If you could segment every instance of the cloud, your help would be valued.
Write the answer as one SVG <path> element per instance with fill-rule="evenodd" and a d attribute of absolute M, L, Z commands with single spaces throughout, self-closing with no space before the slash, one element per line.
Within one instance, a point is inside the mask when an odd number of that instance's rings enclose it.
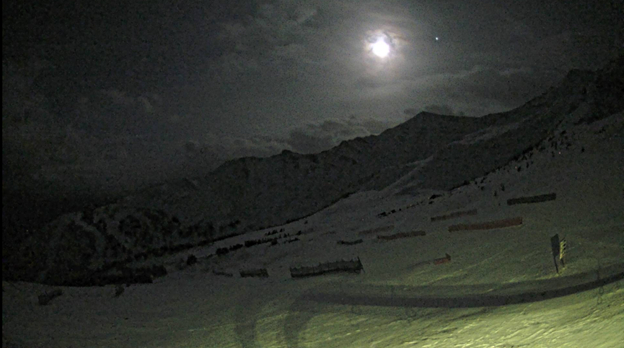
<path fill-rule="evenodd" d="M 100 93 L 103 95 L 108 97 L 110 102 L 117 105 L 130 106 L 135 104 L 136 100 L 135 98 L 127 96 L 125 93 L 116 89 L 111 89 L 107 90 L 102 90 Z"/>
<path fill-rule="evenodd" d="M 279 153 L 285 149 L 292 150 L 286 142 L 280 139 L 267 136 L 238 137 L 234 136 L 220 136 L 210 133 L 205 133 L 201 139 L 195 139 L 186 141 L 183 145 L 185 155 L 194 158 L 211 158 L 215 163 L 242 157 L 268 157 Z"/>
<path fill-rule="evenodd" d="M 335 120 L 327 120 L 317 123 L 308 123 L 307 125 L 293 128 L 290 132 L 288 137 L 285 141 L 295 152 L 302 153 L 316 153 L 327 150 L 338 145 L 343 141 L 366 136 L 378 134 L 394 125 L 386 121 L 381 121 L 370 118 L 363 118 L 353 115 L 348 118 Z"/>
<path fill-rule="evenodd" d="M 160 106 L 161 100 L 158 95 L 148 93 L 135 95 L 116 89 L 107 89 L 79 96 L 72 112 L 60 115 L 50 111 L 50 99 L 34 86 L 37 75 L 37 64 L 20 68 L 8 61 L 3 61 L 3 118 L 2 127 L 3 149 L 3 187 L 33 189 L 33 183 L 51 183 L 55 185 L 76 186 L 88 184 L 98 187 L 107 183 L 118 183 L 126 188 L 138 185 L 143 179 L 147 183 L 164 179 L 178 167 L 188 168 L 184 165 L 178 166 L 174 143 L 163 134 L 173 133 L 169 136 L 175 139 L 174 129 Z"/>
<path fill-rule="evenodd" d="M 103 26 L 81 31 L 83 23 L 58 21 L 76 36 L 46 51 L 50 64 L 27 63 L 25 67 L 3 65 L 3 138 L 12 150 L 8 152 L 15 171 L 30 172 L 60 168 L 95 173 L 157 178 L 202 172 L 227 159 L 245 156 L 268 157 L 285 149 L 302 153 L 321 152 L 355 137 L 376 134 L 423 110 L 437 113 L 473 116 L 508 110 L 523 103 L 559 80 L 568 68 L 590 60 L 603 60 L 600 50 L 588 50 L 598 41 L 603 48 L 615 42 L 602 29 L 587 29 L 582 21 L 572 23 L 574 30 L 547 19 L 552 11 L 536 11 L 525 5 L 502 6 L 494 3 L 397 1 L 388 3 L 360 0 L 330 1 L 226 1 L 216 0 L 190 6 L 158 7 L 144 13 L 138 5 L 118 15 L 103 10 Z M 392 45 L 392 57 L 383 61 L 369 53 L 370 43 L 383 34 Z M 20 169 L 21 162 L 28 163 L 28 171 Z M 570 18 L 577 18 L 574 9 L 569 9 Z"/>
<path fill-rule="evenodd" d="M 83 95 L 75 105 L 75 115 L 71 121 L 72 125 L 77 128 L 82 129 L 96 136 L 101 137 L 153 134 L 166 134 L 172 131 L 171 124 L 172 116 L 168 115 L 162 110 L 160 96 L 153 94 L 133 94 L 117 89 L 106 89 Z"/>
<path fill-rule="evenodd" d="M 439 105 L 431 104 L 433 105 L 428 105 L 423 108 L 423 111 L 425 111 L 437 114 L 444 115 L 455 115 L 455 112 L 450 106 L 446 105 Z"/>
<path fill-rule="evenodd" d="M 35 88 L 34 82 L 41 69 L 42 63 L 35 61 L 21 67 L 9 61 L 3 61 L 3 106 L 2 129 L 3 157 L 3 183 L 12 182 L 16 179 L 28 179 L 40 171 L 43 166 L 54 164 L 64 164 L 74 161 L 84 153 L 88 155 L 92 153 L 91 149 L 82 142 L 83 138 L 72 129 L 63 124 L 58 117 L 48 110 L 49 99 Z"/>
<path fill-rule="evenodd" d="M 477 116 L 492 113 L 506 111 L 519 106 L 543 92 L 557 81 L 543 71 L 536 71 L 530 67 L 512 68 L 499 68 L 484 66 L 475 66 L 469 69 L 451 73 L 438 73 L 411 78 L 407 77 L 400 82 L 400 89 L 422 91 L 422 93 L 416 93 L 411 109 L 428 111 L 447 114 Z"/>
<path fill-rule="evenodd" d="M 501 70 L 484 67 L 476 67 L 471 70 L 458 74 L 452 78 L 452 83 L 457 84 L 459 92 L 476 98 L 488 100 L 495 100 L 497 99 L 511 103 L 521 102 L 526 100 L 526 95 L 521 95 L 532 90 L 531 81 L 538 82 L 531 77 L 532 71 L 529 69 L 509 69 Z"/>
<path fill-rule="evenodd" d="M 234 15 L 224 17 L 217 20 L 217 27 L 216 44 L 222 48 L 216 67 L 223 65 L 227 73 L 238 73 L 256 70 L 260 66 L 281 64 L 290 60 L 303 61 L 305 57 L 312 56 L 308 45 L 304 44 L 310 36 L 315 35 L 314 21 L 318 11 L 316 7 L 287 1 L 278 1 L 273 3 L 252 3 L 246 7 L 237 7 Z M 219 73 L 219 68 L 213 72 Z"/>
<path fill-rule="evenodd" d="M 278 154 L 285 150 L 306 154 L 311 153 L 318 153 L 339 145 L 342 141 L 372 135 L 376 135 L 397 124 L 386 121 L 381 121 L 374 119 L 353 115 L 347 118 L 334 120 L 327 120 L 294 127 L 290 129 L 285 137 L 279 136 L 258 135 L 247 137 L 223 136 L 207 133 L 200 139 L 189 140 L 182 144 L 183 151 L 187 156 L 200 158 L 207 156 L 212 156 L 222 161 L 236 158 L 252 156 L 259 157 L 266 157 Z"/>

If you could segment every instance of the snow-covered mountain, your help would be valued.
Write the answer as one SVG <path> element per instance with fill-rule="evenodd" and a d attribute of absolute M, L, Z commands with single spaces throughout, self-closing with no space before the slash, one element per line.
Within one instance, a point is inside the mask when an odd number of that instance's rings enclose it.
<path fill-rule="evenodd" d="M 332 149 L 318 154 L 302 155 L 287 151 L 269 158 L 244 158 L 228 162 L 206 176 L 158 185 L 128 197 L 114 204 L 87 211 L 63 215 L 45 227 L 41 235 L 27 240 L 20 251 L 23 259 L 16 268 L 25 279 L 54 284 L 90 284 L 95 272 L 151 254 L 160 254 L 242 233 L 280 225 L 307 217 L 355 193 L 376 192 L 380 195 L 398 195 L 415 196 L 428 191 L 448 191 L 516 161 L 520 170 L 530 163 L 529 154 L 557 151 L 559 146 L 569 146 L 574 140 L 566 135 L 579 125 L 593 123 L 624 111 L 624 55 L 598 71 L 573 71 L 558 85 L 522 106 L 508 112 L 473 118 L 420 113 L 408 121 L 379 135 L 346 141 Z"/>

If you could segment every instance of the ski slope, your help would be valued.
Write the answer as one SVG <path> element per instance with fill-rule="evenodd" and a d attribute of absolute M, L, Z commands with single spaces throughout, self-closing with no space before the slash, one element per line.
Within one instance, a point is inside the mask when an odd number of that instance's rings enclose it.
<path fill-rule="evenodd" d="M 246 234 L 150 262 L 164 262 L 169 274 L 149 284 L 129 286 L 117 297 L 115 286 L 77 288 L 49 286 L 22 282 L 3 282 L 3 347 L 424 347 L 621 347 L 624 340 L 624 152 L 624 119 L 620 113 L 596 122 L 567 127 L 569 146 L 543 150 L 536 149 L 528 156 L 453 190 L 400 194 L 417 179 L 408 176 L 383 190 L 357 193 L 310 217 L 279 227 L 291 235 L 275 245 L 262 244 L 215 256 L 216 249 L 264 237 L 271 229 Z M 359 274 L 340 273 L 292 280 L 288 267 L 360 257 L 365 271 Z M 522 216 L 522 226 L 479 231 L 448 232 L 449 225 L 497 220 Z M 567 240 L 566 267 L 556 274 L 549 240 L 555 233 Z M 507 205 L 507 199 L 556 192 L 556 200 L 533 204 Z M 375 235 L 424 230 L 425 236 L 380 242 Z M 240 269 L 266 267 L 269 278 L 240 278 Z M 38 305 L 38 295 L 59 288 L 64 293 L 44 306 Z M 431 217 L 475 209 L 478 214 L 431 222 Z M 452 256 L 450 262 L 435 265 L 431 261 L 448 255 Z M 183 262 L 192 253 L 199 262 L 188 267 Z M 350 241 L 362 239 L 362 244 L 340 245 L 337 241 Z M 388 227 L 384 232 L 365 233 L 379 227 Z M 230 277 L 214 274 L 214 270 L 234 275 Z M 296 236 L 300 240 L 283 243 Z"/>

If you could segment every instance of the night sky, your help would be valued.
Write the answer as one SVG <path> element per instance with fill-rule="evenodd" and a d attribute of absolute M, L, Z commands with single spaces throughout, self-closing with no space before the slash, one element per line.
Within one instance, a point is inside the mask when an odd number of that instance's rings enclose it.
<path fill-rule="evenodd" d="M 42 185 L 88 186 L 108 190 L 128 189 L 156 181 L 201 174 L 230 158 L 249 155 L 266 156 L 289 150 L 302 153 L 320 152 L 354 137 L 380 133 L 424 110 L 444 114 L 475 116 L 514 109 L 559 81 L 571 68 L 597 69 L 622 51 L 624 42 L 623 1 L 469 1 L 326 1 L 88 1 L 3 1 L 3 192 L 8 188 Z M 389 51 L 386 57 L 376 56 L 373 44 L 381 41 Z"/>

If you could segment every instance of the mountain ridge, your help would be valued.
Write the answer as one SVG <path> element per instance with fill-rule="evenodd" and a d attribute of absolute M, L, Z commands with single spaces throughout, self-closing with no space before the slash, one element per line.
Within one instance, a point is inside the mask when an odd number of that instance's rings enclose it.
<path fill-rule="evenodd" d="M 88 211 L 67 214 L 48 224 L 43 232 L 47 239 L 30 238 L 21 246 L 18 270 L 29 280 L 55 284 L 70 284 L 89 277 L 93 272 L 109 265 L 130 260 L 137 254 L 206 243 L 229 236 L 279 225 L 311 215 L 356 192 L 379 191 L 402 179 L 407 188 L 402 194 L 416 194 L 422 190 L 448 190 L 503 166 L 543 142 L 556 131 L 562 131 L 577 124 L 594 122 L 624 109 L 622 91 L 624 55 L 596 72 L 571 71 L 560 84 L 512 111 L 475 118 L 419 113 L 409 120 L 378 135 L 344 141 L 334 148 L 315 154 L 299 154 L 288 151 L 266 158 L 246 157 L 227 162 L 206 176 L 155 186 L 111 204 Z"/>

